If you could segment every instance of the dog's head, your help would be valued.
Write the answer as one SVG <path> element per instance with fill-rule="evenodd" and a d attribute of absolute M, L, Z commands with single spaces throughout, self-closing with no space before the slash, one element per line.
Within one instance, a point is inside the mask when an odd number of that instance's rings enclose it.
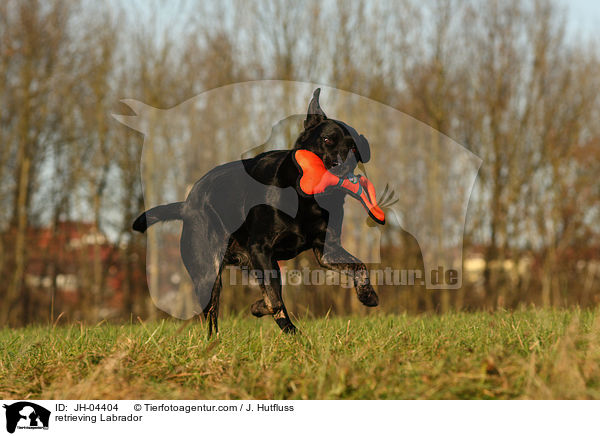
<path fill-rule="evenodd" d="M 295 149 L 305 149 L 311 151 L 321 158 L 327 169 L 332 173 L 338 176 L 344 176 L 354 171 L 358 162 L 366 163 L 370 157 L 370 148 L 368 142 L 364 136 L 357 133 L 355 129 L 340 121 L 328 119 L 320 106 L 319 101 L 320 87 L 314 93 L 308 107 L 307 116 L 304 122 L 304 130 L 299 136 L 295 144 Z"/>

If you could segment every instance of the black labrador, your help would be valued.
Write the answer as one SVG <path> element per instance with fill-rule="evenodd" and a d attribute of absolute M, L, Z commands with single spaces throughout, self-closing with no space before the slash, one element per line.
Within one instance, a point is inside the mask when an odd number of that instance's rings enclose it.
<path fill-rule="evenodd" d="M 378 297 L 370 284 L 368 271 L 365 265 L 341 246 L 341 235 L 344 201 L 348 191 L 341 189 L 330 189 L 318 196 L 308 195 L 300 189 L 299 182 L 304 170 L 293 157 L 296 150 L 307 150 L 317 155 L 327 171 L 342 179 L 351 177 L 358 162 L 367 162 L 370 157 L 369 145 L 365 138 L 345 123 L 327 118 L 319 104 L 320 89 L 316 89 L 310 101 L 304 127 L 292 150 L 267 151 L 253 158 L 222 165 L 210 171 L 194 185 L 185 202 L 174 203 L 153 208 L 140 215 L 133 224 L 133 229 L 142 232 L 157 221 L 182 220 L 181 255 L 198 293 L 203 285 L 210 284 L 204 314 L 208 321 L 208 335 L 219 331 L 217 323 L 222 270 L 225 265 L 235 265 L 265 271 L 261 281 L 262 297 L 251 306 L 253 316 L 272 315 L 279 326 L 285 333 L 294 333 L 296 328 L 291 321 L 283 301 L 281 280 L 278 261 L 292 259 L 305 250 L 312 249 L 321 266 L 349 274 L 353 280 L 358 298 L 365 306 L 378 306 Z M 249 185 L 235 168 L 240 168 L 261 186 L 274 187 L 293 193 L 294 213 L 285 212 L 272 201 L 273 192 L 267 192 L 248 206 Z M 216 235 L 227 235 L 221 250 Z"/>

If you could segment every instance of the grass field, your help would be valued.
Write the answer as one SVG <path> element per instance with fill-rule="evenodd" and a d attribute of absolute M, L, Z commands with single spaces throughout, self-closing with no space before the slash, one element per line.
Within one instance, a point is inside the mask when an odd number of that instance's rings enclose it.
<path fill-rule="evenodd" d="M 188 323 L 172 321 L 118 325 L 40 327 L 0 331 L 0 398 L 77 399 L 126 399 L 131 398 L 184 399 L 431 399 L 600 398 L 600 311 L 555 311 L 527 310 L 514 312 L 481 313 L 459 313 L 440 316 L 396 316 L 308 319 L 296 321 L 303 333 L 294 337 L 281 335 L 272 320 L 235 317 L 222 319 L 220 338 L 207 342 L 205 326 L 197 321 Z"/>

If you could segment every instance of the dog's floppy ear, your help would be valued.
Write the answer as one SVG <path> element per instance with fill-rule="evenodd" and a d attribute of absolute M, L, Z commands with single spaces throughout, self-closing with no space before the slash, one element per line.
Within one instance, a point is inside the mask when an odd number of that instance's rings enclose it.
<path fill-rule="evenodd" d="M 307 116 L 306 120 L 304 122 L 304 128 L 308 129 L 318 124 L 323 120 L 327 118 L 325 114 L 321 108 L 319 102 L 320 88 L 317 88 L 314 92 L 311 100 L 308 107 Z"/>

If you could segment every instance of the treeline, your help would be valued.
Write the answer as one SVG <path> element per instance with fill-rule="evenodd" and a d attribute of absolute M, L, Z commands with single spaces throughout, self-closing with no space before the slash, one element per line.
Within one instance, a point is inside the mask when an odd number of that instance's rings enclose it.
<path fill-rule="evenodd" d="M 419 286 L 381 287 L 383 310 L 416 312 L 543 305 L 595 305 L 600 299 L 600 189 L 599 60 L 597 45 L 567 33 L 566 12 L 556 1 L 367 1 L 161 2 L 101 5 L 86 1 L 5 1 L 0 3 L 0 273 L 0 325 L 44 322 L 60 315 L 69 320 L 125 319 L 160 315 L 149 300 L 145 275 L 147 237 L 132 233 L 130 223 L 145 207 L 139 172 L 144 137 L 111 119 L 110 113 L 132 113 L 119 99 L 134 98 L 156 108 L 170 108 L 209 89 L 250 80 L 275 79 L 318 83 L 359 94 L 402 111 L 457 141 L 483 160 L 469 207 L 464 237 L 465 285 L 458 291 L 429 291 Z M 312 287 L 304 292 L 289 292 L 289 307 L 298 314 L 362 311 L 351 290 Z M 383 252 L 407 268 L 422 268 L 420 248 L 411 235 L 397 228 L 395 237 L 386 237 Z M 224 310 L 239 311 L 256 299 L 257 290 L 235 288 L 223 292 Z M 307 255 L 290 264 L 299 268 L 313 261 Z"/>

